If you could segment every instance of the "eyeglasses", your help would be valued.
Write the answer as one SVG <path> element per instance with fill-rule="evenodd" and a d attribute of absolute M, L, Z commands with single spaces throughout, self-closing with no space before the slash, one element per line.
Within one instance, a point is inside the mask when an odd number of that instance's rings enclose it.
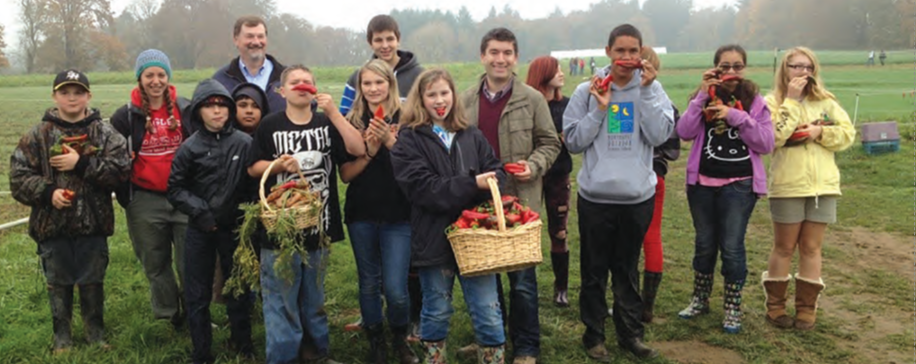
<path fill-rule="evenodd" d="M 812 65 L 801 65 L 797 64 L 793 65 L 790 64 L 786 67 L 796 70 L 806 70 L 809 72 L 813 72 L 814 70 L 814 66 Z"/>
<path fill-rule="evenodd" d="M 731 69 L 737 72 L 742 71 L 746 66 L 743 64 L 738 64 L 730 65 L 724 64 L 726 65 L 721 65 L 717 67 L 720 71 L 725 72 L 729 71 Z"/>

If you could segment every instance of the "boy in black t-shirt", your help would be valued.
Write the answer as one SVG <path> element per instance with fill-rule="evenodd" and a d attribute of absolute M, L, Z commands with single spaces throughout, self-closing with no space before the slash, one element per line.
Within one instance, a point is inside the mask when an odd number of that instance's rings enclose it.
<path fill-rule="evenodd" d="M 302 172 L 312 189 L 320 193 L 323 209 L 320 216 L 320 226 L 303 230 L 303 244 L 309 253 L 306 261 L 295 253 L 289 267 L 293 272 L 292 279 L 280 278 L 273 267 L 279 252 L 274 241 L 267 239 L 261 248 L 261 280 L 264 318 L 266 329 L 266 354 L 268 363 L 285 363 L 298 361 L 301 343 L 310 343 L 316 355 L 307 359 L 317 359 L 321 362 L 334 363 L 328 358 L 329 346 L 328 321 L 324 310 L 324 292 L 323 285 L 328 247 L 322 243 L 321 231 L 333 242 L 343 240 L 344 236 L 341 221 L 337 187 L 337 166 L 345 161 L 348 153 L 360 157 L 365 154 L 365 145 L 360 134 L 339 112 L 330 95 L 314 92 L 315 80 L 310 70 L 304 66 L 297 65 L 286 68 L 281 77 L 281 93 L 287 102 L 286 111 L 270 115 L 262 120 L 253 137 L 248 172 L 253 178 L 260 178 L 273 160 L 279 159 L 270 172 L 267 186 L 296 179 L 308 152 L 316 151 L 322 154 L 318 166 Z M 314 101 L 324 113 L 313 113 L 311 105 Z"/>

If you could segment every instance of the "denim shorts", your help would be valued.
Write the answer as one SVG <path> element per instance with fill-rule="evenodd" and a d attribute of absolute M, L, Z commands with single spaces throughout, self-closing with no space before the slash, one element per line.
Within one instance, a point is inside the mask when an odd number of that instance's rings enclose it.
<path fill-rule="evenodd" d="M 836 222 L 837 196 L 831 195 L 829 196 L 786 198 L 769 198 L 769 204 L 772 221 L 785 224 L 794 224 L 808 221 L 829 224 Z"/>

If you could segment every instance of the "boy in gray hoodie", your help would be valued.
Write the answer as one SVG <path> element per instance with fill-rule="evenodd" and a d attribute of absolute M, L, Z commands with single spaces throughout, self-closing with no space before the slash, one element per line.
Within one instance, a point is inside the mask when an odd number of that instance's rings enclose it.
<path fill-rule="evenodd" d="M 611 65 L 599 70 L 591 81 L 580 84 L 572 95 L 564 115 L 564 133 L 568 150 L 572 153 L 584 153 L 582 167 L 578 174 L 578 210 L 581 247 L 580 263 L 581 271 L 580 316 L 587 329 L 582 339 L 589 357 L 604 362 L 611 362 L 606 348 L 604 326 L 608 313 L 605 297 L 609 270 L 612 275 L 612 288 L 614 299 L 613 317 L 619 345 L 640 358 L 656 357 L 658 352 L 642 343 L 644 329 L 641 321 L 642 303 L 638 287 L 638 264 L 642 243 L 653 215 L 656 179 L 652 166 L 653 148 L 664 143 L 675 128 L 672 105 L 660 83 L 655 80 L 657 72 L 651 64 L 639 58 L 642 45 L 641 33 L 632 25 L 624 24 L 611 31 L 606 49 Z M 609 74 L 614 78 L 603 91 L 602 82 Z"/>

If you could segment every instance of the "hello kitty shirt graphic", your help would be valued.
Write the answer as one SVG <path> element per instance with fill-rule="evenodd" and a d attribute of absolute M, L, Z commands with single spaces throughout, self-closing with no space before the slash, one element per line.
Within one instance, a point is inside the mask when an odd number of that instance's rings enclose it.
<path fill-rule="evenodd" d="M 725 162 L 738 162 L 750 159 L 750 155 L 746 144 L 740 138 L 738 130 L 730 126 L 724 133 L 719 134 L 715 133 L 715 128 L 707 128 L 706 146 L 704 148 L 704 152 L 705 158 Z"/>

